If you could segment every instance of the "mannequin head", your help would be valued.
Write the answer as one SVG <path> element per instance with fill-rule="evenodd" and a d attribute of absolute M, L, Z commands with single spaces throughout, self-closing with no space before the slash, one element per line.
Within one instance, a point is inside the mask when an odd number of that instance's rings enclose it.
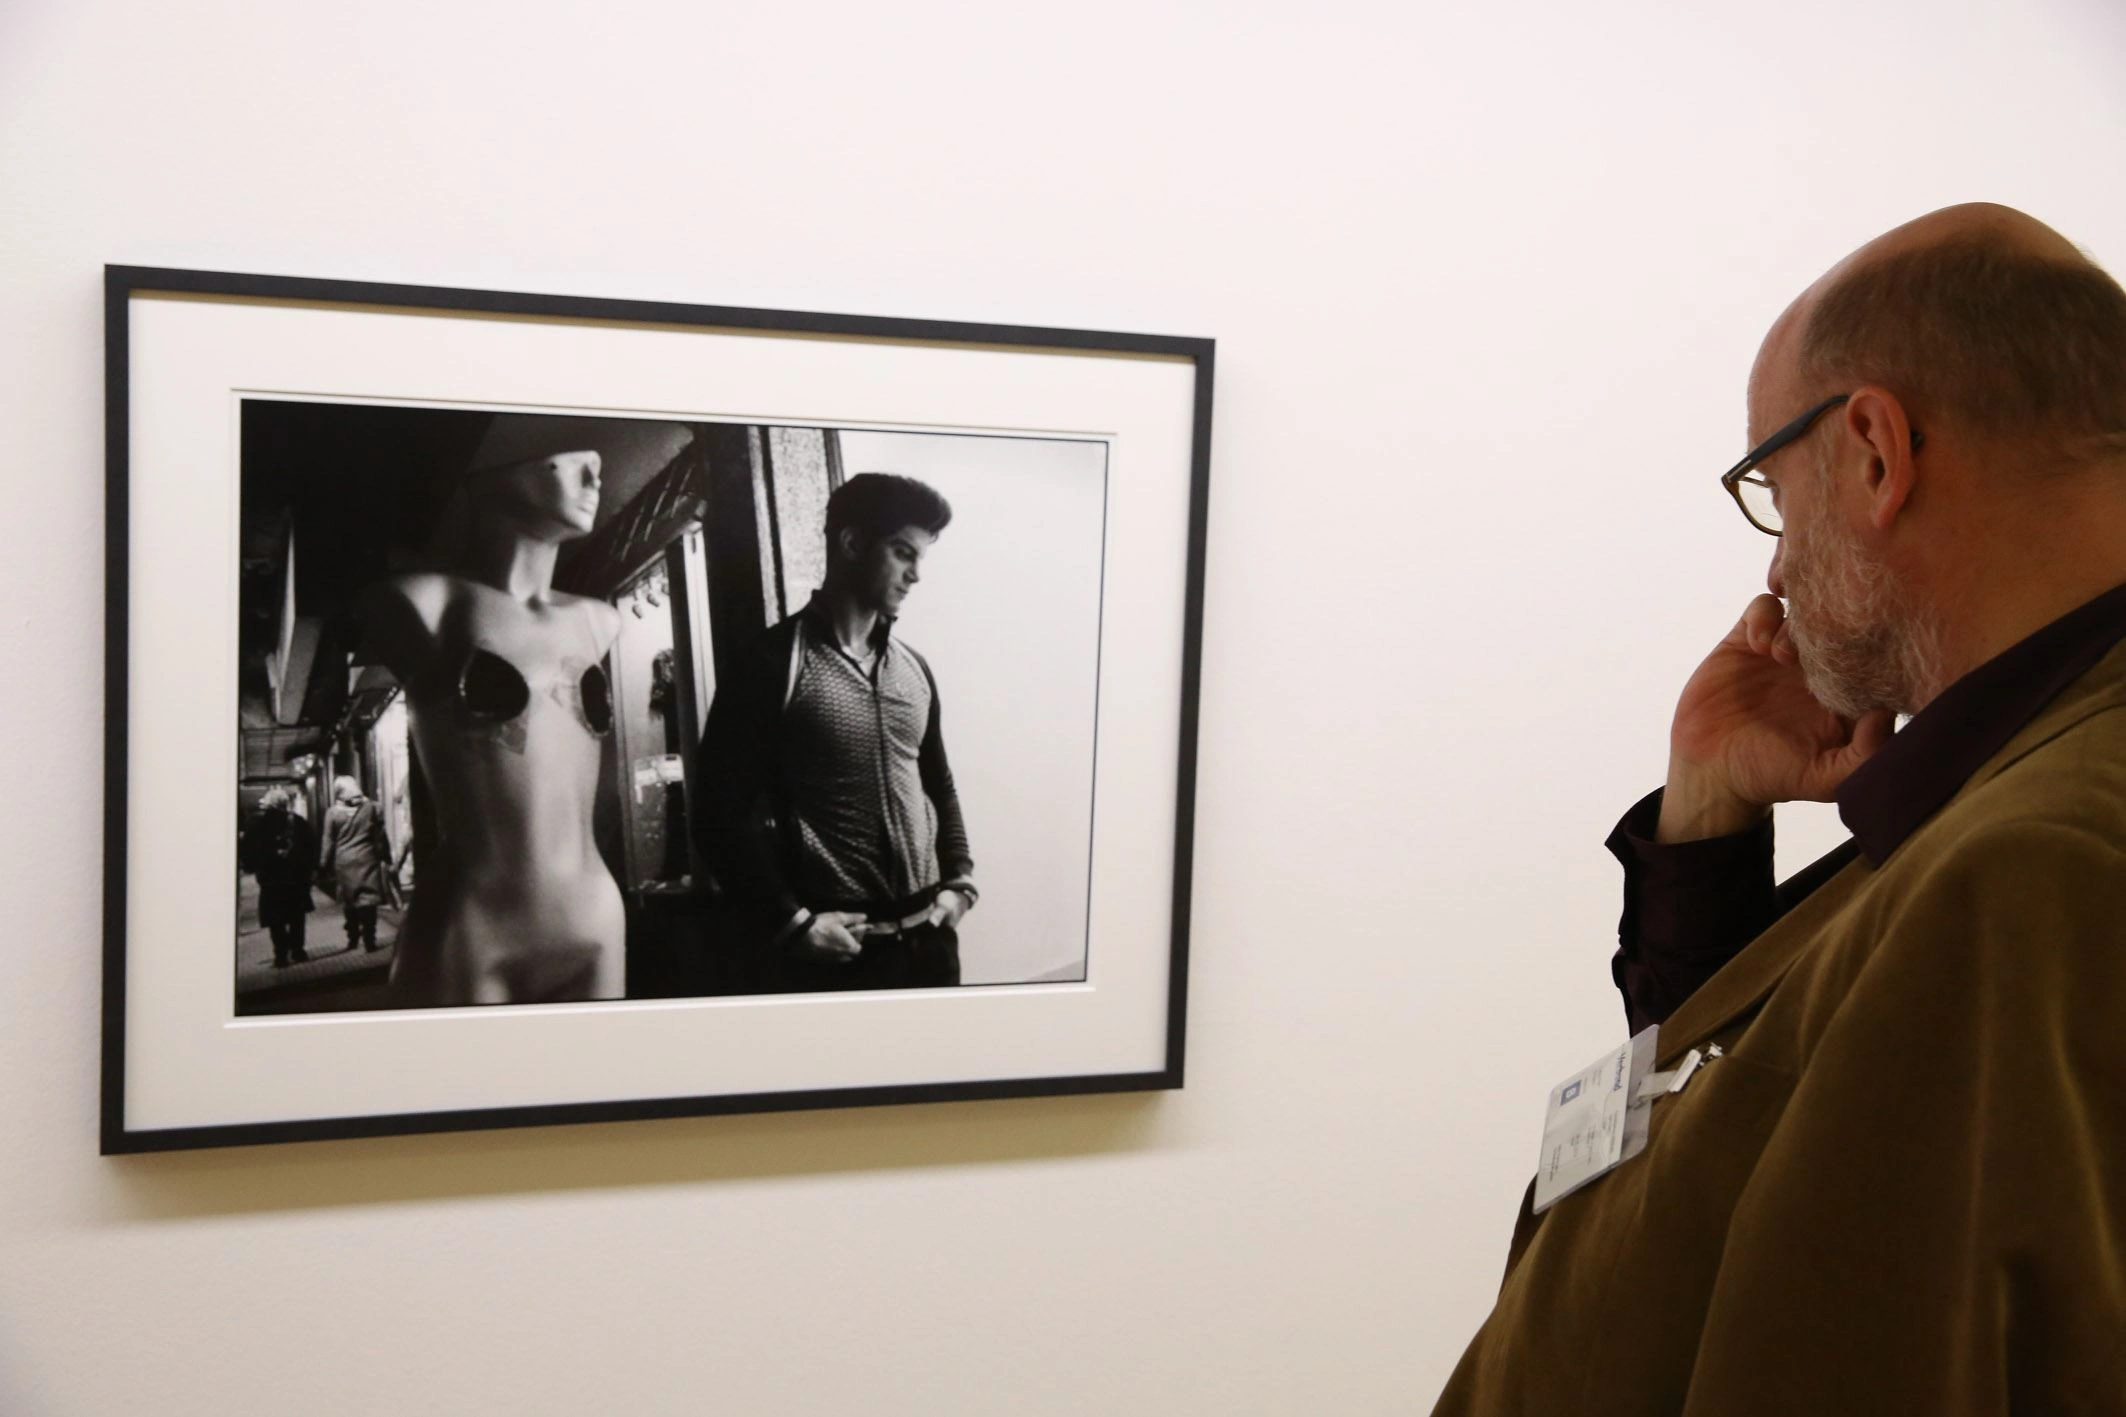
<path fill-rule="evenodd" d="M 565 541 L 587 534 L 593 529 L 600 499 L 602 460 L 597 450 L 583 449 L 560 452 L 474 473 L 468 490 L 473 521 L 498 523 L 516 534 L 544 541 Z"/>
<path fill-rule="evenodd" d="M 554 546 L 587 535 L 594 527 L 601 494 L 602 457 L 596 450 L 582 449 L 551 453 L 466 473 L 452 492 L 431 532 L 427 560 L 444 568 L 457 568 L 505 551 L 511 543 L 533 542 Z"/>

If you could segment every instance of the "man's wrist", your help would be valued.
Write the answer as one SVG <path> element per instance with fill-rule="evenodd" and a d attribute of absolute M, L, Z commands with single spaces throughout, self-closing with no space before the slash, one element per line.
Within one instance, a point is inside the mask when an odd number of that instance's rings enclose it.
<path fill-rule="evenodd" d="M 1712 781 L 1703 774 L 1672 764 L 1661 802 L 1654 840 L 1662 844 L 1675 844 L 1745 833 L 1760 825 L 1771 812 L 1770 804 L 1753 802 Z"/>

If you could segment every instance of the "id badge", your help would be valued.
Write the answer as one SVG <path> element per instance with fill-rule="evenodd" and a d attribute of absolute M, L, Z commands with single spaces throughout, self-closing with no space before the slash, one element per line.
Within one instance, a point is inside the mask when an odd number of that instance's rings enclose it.
<path fill-rule="evenodd" d="M 1640 1153 L 1646 1144 L 1653 1094 L 1641 1095 L 1641 1084 L 1651 1073 L 1657 1054 L 1658 1025 L 1652 1025 L 1551 1090 L 1544 1122 L 1541 1159 L 1535 1181 L 1532 1210 L 1537 1213 Z"/>
<path fill-rule="evenodd" d="M 1620 1047 L 1551 1090 L 1544 1128 L 1542 1156 L 1534 1189 L 1532 1212 L 1538 1214 L 1564 1196 L 1638 1155 L 1647 1145 L 1651 1108 L 1657 1099 L 1681 1092 L 1701 1066 L 1724 1054 L 1719 1044 L 1690 1049 L 1672 1071 L 1652 1072 L 1658 1053 L 1658 1025 L 1651 1025 Z"/>

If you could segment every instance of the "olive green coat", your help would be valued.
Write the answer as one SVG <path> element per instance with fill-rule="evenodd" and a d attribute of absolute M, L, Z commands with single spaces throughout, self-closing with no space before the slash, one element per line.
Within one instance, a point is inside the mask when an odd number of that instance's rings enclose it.
<path fill-rule="evenodd" d="M 2055 699 L 1877 869 L 1860 857 L 1755 940 L 1662 1025 L 1659 1067 L 1710 1041 L 1725 1047 L 1680 1093 L 1655 1102 L 1646 1152 L 1535 1218 L 1523 1208 L 1498 1303 L 1449 1381 L 1436 1413 L 1728 1417 L 2126 1413 L 2126 645 Z"/>

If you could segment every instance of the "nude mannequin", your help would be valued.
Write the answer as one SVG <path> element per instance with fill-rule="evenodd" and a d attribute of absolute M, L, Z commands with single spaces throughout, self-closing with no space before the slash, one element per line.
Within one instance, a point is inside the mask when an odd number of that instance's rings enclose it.
<path fill-rule="evenodd" d="M 405 686 L 414 746 L 434 803 L 440 835 L 402 929 L 390 982 L 399 1001 L 411 1007 L 617 999 L 624 994 L 624 914 L 619 890 L 593 841 L 592 814 L 604 737 L 612 728 L 611 692 L 600 663 L 620 633 L 619 612 L 609 604 L 552 590 L 553 567 L 561 544 L 591 531 L 599 502 L 600 455 L 593 450 L 553 452 L 471 474 L 464 492 L 465 529 L 446 571 L 394 576 L 367 589 L 359 609 L 371 651 Z"/>

